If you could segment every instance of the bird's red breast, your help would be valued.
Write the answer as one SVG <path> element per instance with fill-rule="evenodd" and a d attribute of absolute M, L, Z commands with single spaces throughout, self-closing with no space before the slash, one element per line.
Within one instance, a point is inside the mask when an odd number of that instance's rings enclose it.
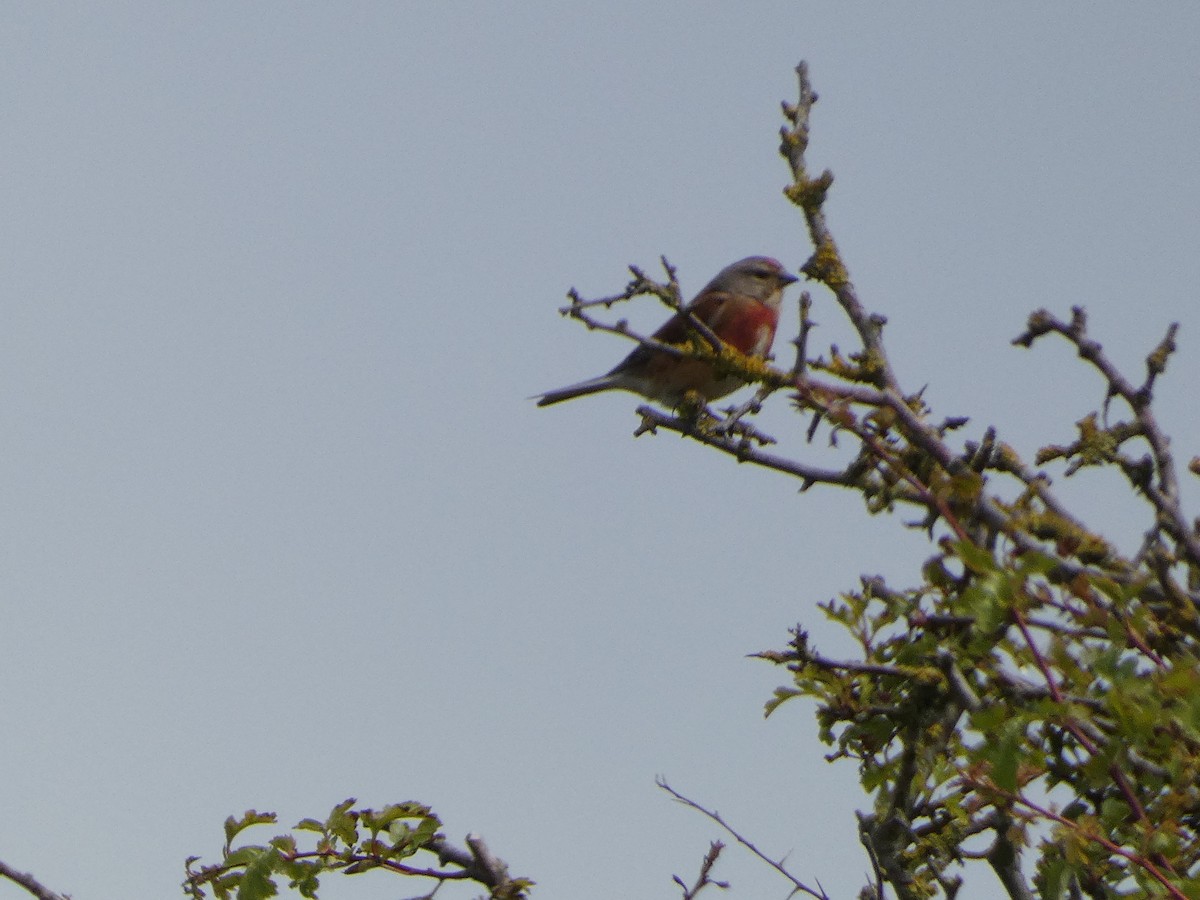
<path fill-rule="evenodd" d="M 694 359 L 681 359 L 644 346 L 637 348 L 609 374 L 635 378 L 638 390 L 645 395 L 671 400 L 689 390 L 695 390 L 712 400 L 730 393 L 743 383 L 735 376 L 718 377 L 711 362 Z M 749 297 L 721 292 L 710 292 L 699 297 L 689 308 L 690 312 L 726 344 L 747 355 L 762 356 L 769 350 L 774 337 L 778 318 L 778 308 Z M 676 314 L 654 333 L 653 338 L 662 343 L 683 344 L 694 331 L 685 315 Z"/>
<path fill-rule="evenodd" d="M 700 321 L 704 323 L 725 343 L 746 355 L 762 355 L 768 350 L 773 339 L 778 319 L 778 309 L 752 298 L 719 292 L 701 296 L 690 308 L 691 313 Z M 676 314 L 653 335 L 655 339 L 665 343 L 679 344 L 686 341 L 691 330 L 686 316 Z"/>

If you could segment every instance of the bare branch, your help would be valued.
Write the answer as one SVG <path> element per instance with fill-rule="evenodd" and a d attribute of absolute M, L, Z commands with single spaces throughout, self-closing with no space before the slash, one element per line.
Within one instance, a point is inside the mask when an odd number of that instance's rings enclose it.
<path fill-rule="evenodd" d="M 711 878 L 711 872 L 719 856 L 725 845 L 719 841 L 714 841 L 702 861 L 700 873 L 690 889 L 677 874 L 673 879 L 683 890 L 682 900 L 693 900 L 705 887 L 713 886 L 723 889 L 730 887 L 728 883 Z"/>
<path fill-rule="evenodd" d="M 492 853 L 481 836 L 471 833 L 465 837 L 466 848 L 458 847 L 450 843 L 440 834 L 430 840 L 429 849 L 436 854 L 441 864 L 453 864 L 462 868 L 463 873 L 430 873 L 432 877 L 447 878 L 452 874 L 457 877 L 467 877 L 493 889 L 509 881 L 508 867 L 506 863 Z"/>
<path fill-rule="evenodd" d="M 778 872 L 794 886 L 796 891 L 804 893 L 819 900 L 831 900 L 818 884 L 818 889 L 810 888 L 790 873 L 781 861 L 774 860 L 769 857 L 727 823 L 723 819 L 717 812 L 711 811 L 676 791 L 664 779 L 660 778 L 655 781 L 660 788 L 669 794 L 677 801 L 700 812 L 715 822 L 755 855 Z"/>
<path fill-rule="evenodd" d="M 1142 385 L 1134 386 L 1104 353 L 1101 344 L 1088 336 L 1086 310 L 1076 305 L 1070 323 L 1063 322 L 1044 309 L 1031 314 L 1023 333 L 1013 339 L 1013 344 L 1029 347 L 1041 336 L 1052 333 L 1060 334 L 1076 348 L 1078 355 L 1089 363 L 1100 373 L 1106 383 L 1106 397 L 1120 397 L 1132 411 L 1138 426 L 1135 433 L 1144 438 L 1151 448 L 1156 482 L 1136 477 L 1137 467 L 1126 471 L 1133 485 L 1147 496 L 1173 539 L 1185 552 L 1192 565 L 1200 567 L 1200 537 L 1182 512 L 1175 463 L 1169 448 L 1169 440 L 1161 429 L 1151 407 L 1154 385 L 1174 350 L 1178 323 L 1171 323 L 1162 341 L 1146 358 L 1147 376 Z"/>
<path fill-rule="evenodd" d="M 785 195 L 800 207 L 805 217 L 814 252 L 801 271 L 811 279 L 822 282 L 831 290 L 860 336 L 867 356 L 878 369 L 880 386 L 896 389 L 897 383 L 882 344 L 882 328 L 886 320 L 878 314 L 868 314 L 859 299 L 840 256 L 823 212 L 824 199 L 833 183 L 833 175 L 828 169 L 815 178 L 809 177 L 805 155 L 808 147 L 811 109 L 818 99 L 810 84 L 806 62 L 801 62 L 796 69 L 798 81 L 798 99 L 795 106 L 784 104 L 784 115 L 792 124 L 781 129 L 781 152 L 791 168 L 794 182 L 785 189 Z"/>
<path fill-rule="evenodd" d="M 1007 814 L 998 812 L 997 819 L 993 825 L 996 836 L 992 846 L 986 854 L 986 858 L 1011 900 L 1037 900 L 1021 872 L 1019 848 L 1010 837 L 1010 820 Z"/>
<path fill-rule="evenodd" d="M 818 483 L 852 486 L 855 482 L 854 476 L 846 471 L 811 467 L 784 457 L 766 453 L 753 447 L 750 443 L 714 429 L 698 428 L 696 420 L 668 413 L 648 405 L 637 407 L 637 413 L 644 420 L 634 436 L 651 432 L 660 427 L 692 438 L 732 456 L 743 462 L 748 461 L 765 468 L 772 469 L 800 478 L 804 483 L 802 490 Z"/>
<path fill-rule="evenodd" d="M 7 878 L 23 888 L 38 900 L 69 900 L 69 898 L 55 892 L 41 884 L 32 874 L 19 872 L 0 861 L 0 878 Z"/>

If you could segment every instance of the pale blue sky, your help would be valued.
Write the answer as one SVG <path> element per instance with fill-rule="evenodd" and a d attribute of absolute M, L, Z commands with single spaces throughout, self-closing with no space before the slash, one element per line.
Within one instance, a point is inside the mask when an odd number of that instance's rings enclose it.
<path fill-rule="evenodd" d="M 538 411 L 527 396 L 608 369 L 629 347 L 558 318 L 567 288 L 595 295 L 621 290 L 627 264 L 672 259 L 689 294 L 731 260 L 764 252 L 796 269 L 809 253 L 800 218 L 779 195 L 787 173 L 777 154 L 778 101 L 794 97 L 794 63 L 807 58 L 819 94 L 810 159 L 838 176 L 826 209 L 865 303 L 889 316 L 888 337 L 901 378 L 944 414 L 972 414 L 971 437 L 991 423 L 1023 453 L 1058 439 L 1101 398 L 1100 385 L 1063 347 L 1010 348 L 1030 309 L 1088 306 L 1095 334 L 1132 373 L 1172 319 L 1181 321 L 1180 352 L 1160 387 L 1160 413 L 1182 462 L 1200 451 L 1193 387 L 1200 378 L 1200 7 L 1193 3 L 910 4 L 624 0 L 607 3 L 7 4 L 0 26 L 0 272 L 4 286 L 0 335 L 0 563 L 5 610 L 0 638 L 0 858 L 78 899 L 175 897 L 186 855 L 217 853 L 224 816 L 254 806 L 291 822 L 354 795 L 367 805 L 419 798 L 441 812 L 453 838 L 475 829 L 547 898 L 671 897 L 673 872 L 691 880 L 714 829 L 655 790 L 656 774 L 724 813 L 764 847 L 841 899 L 855 895 L 867 867 L 854 832 L 855 772 L 825 765 L 810 710 L 797 703 L 764 723 L 761 706 L 784 675 L 744 655 L 781 646 L 798 620 L 836 651 L 815 605 L 874 571 L 911 583 L 928 549 L 894 522 L 867 520 L 857 499 L 752 470 L 669 436 L 631 440 L 636 399 L 615 393 Z M 1127 541 L 1143 526 L 1109 480 L 1063 486 L 1090 516 Z M 731 848 L 721 871 L 739 897 L 785 896 L 785 883 Z M 414 894 L 410 886 L 376 877 L 329 884 L 328 897 L 368 900 Z M 816 455 L 779 396 L 763 418 L 793 452 Z M 828 296 L 816 295 L 817 346 L 851 342 Z M 796 289 L 789 291 L 780 346 L 794 334 Z M 651 325 L 662 313 L 648 303 L 629 317 Z M 26 895 L 0 882 L 0 900 Z"/>

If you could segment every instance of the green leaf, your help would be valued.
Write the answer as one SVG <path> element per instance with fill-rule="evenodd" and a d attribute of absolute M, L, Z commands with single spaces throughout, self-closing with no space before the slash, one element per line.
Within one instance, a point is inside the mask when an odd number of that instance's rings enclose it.
<path fill-rule="evenodd" d="M 1024 734 L 1024 725 L 1021 719 L 1011 718 L 1000 724 L 998 728 L 989 734 L 985 733 L 986 740 L 980 745 L 979 752 L 981 757 L 990 763 L 992 779 L 999 788 L 1008 792 L 1016 792 L 1018 785 L 1017 776 L 1020 759 L 1020 749 Z"/>
<path fill-rule="evenodd" d="M 997 563 L 990 552 L 968 541 L 959 541 L 952 544 L 955 553 L 968 569 L 977 575 L 997 572 Z"/>
<path fill-rule="evenodd" d="M 228 900 L 233 897 L 242 880 L 242 874 L 240 871 L 231 873 L 219 878 L 215 879 L 211 882 L 215 896 L 221 900 Z"/>
<path fill-rule="evenodd" d="M 297 877 L 294 877 L 289 886 L 298 891 L 302 897 L 309 898 L 312 900 L 318 896 L 317 892 L 319 888 L 318 869 L 316 866 L 308 865 L 306 869 L 305 873 Z"/>
<path fill-rule="evenodd" d="M 1178 835 L 1172 831 L 1160 829 L 1151 833 L 1148 843 L 1148 849 L 1157 854 L 1161 854 L 1167 858 L 1171 858 L 1180 852 L 1180 840 Z"/>
<path fill-rule="evenodd" d="M 1040 872 L 1040 895 L 1043 900 L 1058 900 L 1063 894 L 1066 886 L 1068 870 L 1067 861 L 1061 856 L 1047 854 L 1043 861 Z"/>
<path fill-rule="evenodd" d="M 367 838 L 361 842 L 359 852 L 369 855 L 382 855 L 387 853 L 391 849 L 388 844 L 375 838 Z"/>
<path fill-rule="evenodd" d="M 335 806 L 325 824 L 325 829 L 338 838 L 349 847 L 354 845 L 357 840 L 357 815 L 350 809 L 356 801 L 352 797 Z"/>
<path fill-rule="evenodd" d="M 1016 570 L 1021 576 L 1029 577 L 1036 576 L 1046 576 L 1059 567 L 1059 563 L 1054 558 L 1045 554 L 1034 552 L 1028 552 L 1021 555 Z"/>
<path fill-rule="evenodd" d="M 261 851 L 245 869 L 237 893 L 237 900 L 265 900 L 277 894 L 277 887 L 272 877 L 280 857 L 277 850 L 272 848 Z"/>
<path fill-rule="evenodd" d="M 992 575 L 976 579 L 962 594 L 961 599 L 964 611 L 975 619 L 975 633 L 986 643 L 991 644 L 992 636 L 1009 618 L 1009 606 L 1006 587 L 1002 578 Z"/>
<path fill-rule="evenodd" d="M 417 827 L 415 833 L 415 838 L 423 847 L 436 835 L 442 824 L 440 820 L 436 815 L 428 814 L 421 821 Z"/>
<path fill-rule="evenodd" d="M 429 815 L 421 818 L 415 826 L 404 820 L 393 821 L 389 826 L 388 833 L 395 844 L 403 843 L 411 847 L 414 851 L 423 847 L 437 831 L 441 824 L 437 816 Z"/>
<path fill-rule="evenodd" d="M 1086 812 L 1088 808 L 1087 804 L 1076 798 L 1066 806 L 1061 813 L 1064 818 L 1072 820 L 1076 820 Z"/>
<path fill-rule="evenodd" d="M 230 816 L 225 820 L 224 827 L 227 845 L 231 844 L 233 840 L 242 830 L 253 825 L 275 823 L 276 817 L 274 813 L 260 813 L 252 809 L 246 811 L 240 820 Z"/>
<path fill-rule="evenodd" d="M 268 848 L 258 845 L 247 845 L 233 850 L 226 854 L 224 861 L 224 866 L 229 867 L 247 866 L 258 859 L 259 855 Z"/>
<path fill-rule="evenodd" d="M 398 819 L 411 818 L 423 819 L 431 815 L 431 810 L 426 806 L 413 802 L 404 802 L 406 803 L 391 804 L 375 814 L 375 818 L 380 828 L 385 828 Z"/>
<path fill-rule="evenodd" d="M 804 696 L 805 692 L 799 690 L 781 687 L 775 689 L 773 698 L 765 704 L 764 716 L 768 717 L 787 701 L 800 696 Z"/>
<path fill-rule="evenodd" d="M 1114 797 L 1108 797 L 1102 801 L 1100 812 L 1100 820 L 1110 832 L 1116 830 L 1123 823 L 1128 820 L 1130 813 L 1129 805 L 1124 801 Z"/>

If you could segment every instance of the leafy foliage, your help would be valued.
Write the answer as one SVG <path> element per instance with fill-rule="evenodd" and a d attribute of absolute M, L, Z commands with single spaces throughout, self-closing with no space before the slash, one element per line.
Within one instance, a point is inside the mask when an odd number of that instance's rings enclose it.
<path fill-rule="evenodd" d="M 307 817 L 294 826 L 292 833 L 280 834 L 261 844 L 235 844 L 235 840 L 250 827 L 277 823 L 276 815 L 249 810 L 239 818 L 226 819 L 223 858 L 219 863 L 196 868 L 199 857 L 187 859 L 184 892 L 195 900 L 204 900 L 210 891 L 217 900 L 265 900 L 278 894 L 278 881 L 287 878 L 287 887 L 305 898 L 317 898 L 321 876 L 331 872 L 353 875 L 379 870 L 424 880 L 434 886 L 428 896 L 447 881 L 474 881 L 485 886 L 494 900 L 522 900 L 533 882 L 509 878 L 504 863 L 493 857 L 479 838 L 468 835 L 469 851 L 451 846 L 442 834 L 440 819 L 427 807 L 415 802 L 396 803 L 379 810 L 354 808 L 355 800 L 349 799 L 335 806 L 323 821 Z M 416 865 L 418 853 L 435 857 L 429 865 Z M 303 850 L 297 834 L 315 835 Z"/>

